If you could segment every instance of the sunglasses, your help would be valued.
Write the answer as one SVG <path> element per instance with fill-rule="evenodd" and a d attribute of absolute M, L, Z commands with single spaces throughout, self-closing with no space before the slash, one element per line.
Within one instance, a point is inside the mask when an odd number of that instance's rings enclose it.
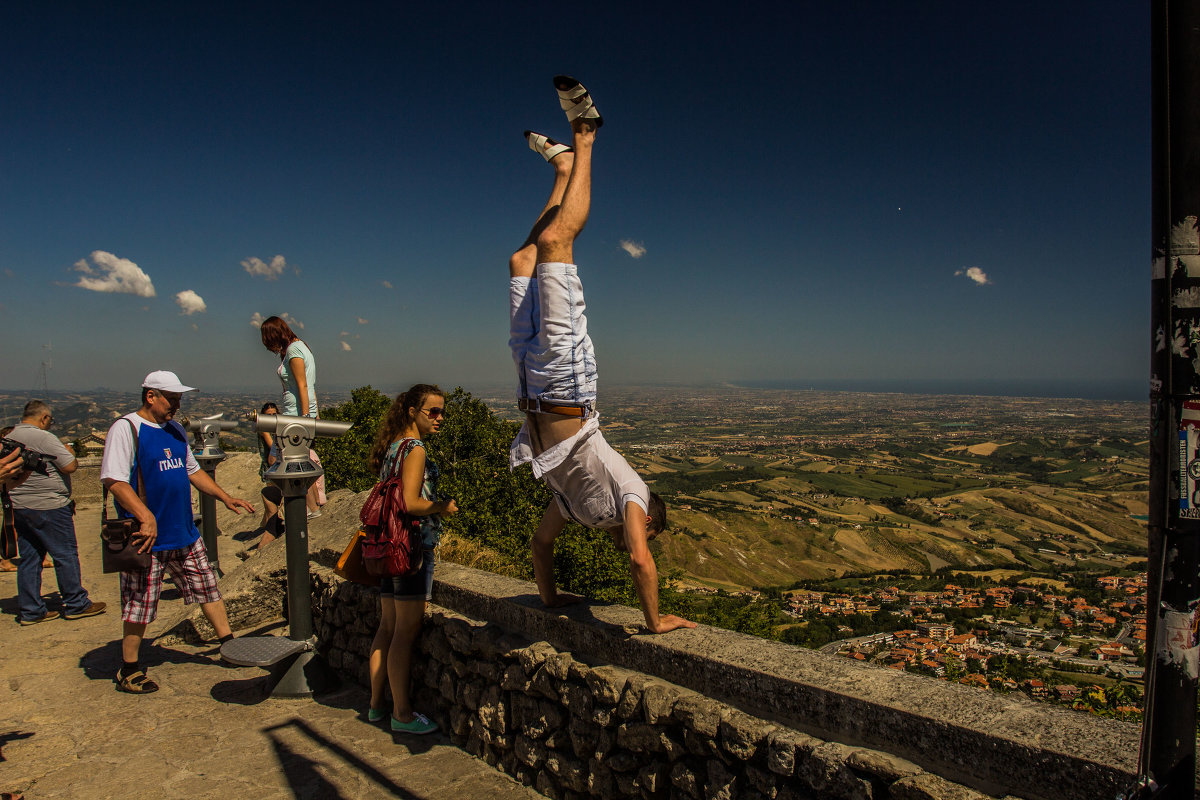
<path fill-rule="evenodd" d="M 442 407 L 435 407 L 421 410 L 431 419 L 436 419 L 445 415 L 445 409 Z"/>

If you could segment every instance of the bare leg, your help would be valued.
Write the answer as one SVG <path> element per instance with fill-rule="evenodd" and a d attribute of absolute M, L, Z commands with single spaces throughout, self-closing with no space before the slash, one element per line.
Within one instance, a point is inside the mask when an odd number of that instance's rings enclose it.
<path fill-rule="evenodd" d="M 537 244 L 540 234 L 557 215 L 572 172 L 574 154 L 568 151 L 560 154 L 549 161 L 554 170 L 554 183 L 548 200 L 539 214 L 537 219 L 526 240 L 510 259 L 510 277 L 533 277 L 538 260 L 537 253 Z"/>
<path fill-rule="evenodd" d="M 232 633 L 223 600 L 205 603 L 201 603 L 201 609 L 205 616 L 213 627 L 218 638 L 224 638 Z"/>
<path fill-rule="evenodd" d="M 125 662 L 130 664 L 138 662 L 140 647 L 148 624 L 142 623 L 135 623 L 123 621 L 122 657 Z"/>
<path fill-rule="evenodd" d="M 279 506 L 266 497 L 265 492 L 261 497 L 263 508 L 263 514 L 260 523 L 259 528 L 266 529 L 269 521 L 273 517 L 279 512 Z"/>
<path fill-rule="evenodd" d="M 557 212 L 545 225 L 536 238 L 536 263 L 556 262 L 573 263 L 573 242 L 582 231 L 590 214 L 592 149 L 596 133 L 591 124 L 582 120 L 575 120 L 572 124 L 575 156 L 562 200 Z"/>
<path fill-rule="evenodd" d="M 412 722 L 414 718 L 411 701 L 410 688 L 411 663 L 413 646 L 422 624 L 426 603 L 422 600 L 395 600 L 396 615 L 393 639 L 387 651 L 387 677 L 393 699 L 393 717 L 400 722 Z"/>
<path fill-rule="evenodd" d="M 381 619 L 371 646 L 369 657 L 370 697 L 369 705 L 371 709 L 382 709 L 384 705 L 384 690 L 388 684 L 388 676 L 387 667 L 389 650 L 394 634 L 396 618 L 396 602 L 389 596 L 381 598 Z"/>

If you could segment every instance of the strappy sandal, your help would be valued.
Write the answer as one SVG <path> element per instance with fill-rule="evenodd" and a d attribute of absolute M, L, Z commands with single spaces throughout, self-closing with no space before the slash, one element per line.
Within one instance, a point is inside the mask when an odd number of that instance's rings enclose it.
<path fill-rule="evenodd" d="M 560 154 L 573 151 L 573 147 L 558 142 L 544 135 L 526 130 L 524 135 L 528 142 L 530 149 L 542 156 L 548 162 Z"/>
<path fill-rule="evenodd" d="M 119 672 L 116 679 L 118 691 L 136 694 L 146 694 L 158 691 L 159 686 L 142 671 L 139 670 L 127 676 L 122 676 Z"/>
<path fill-rule="evenodd" d="M 577 119 L 582 119 L 593 124 L 597 129 L 603 124 L 603 120 L 587 90 L 575 79 L 569 76 L 559 75 L 554 77 L 554 84 L 559 96 L 561 108 L 565 111 L 569 122 L 573 122 Z"/>

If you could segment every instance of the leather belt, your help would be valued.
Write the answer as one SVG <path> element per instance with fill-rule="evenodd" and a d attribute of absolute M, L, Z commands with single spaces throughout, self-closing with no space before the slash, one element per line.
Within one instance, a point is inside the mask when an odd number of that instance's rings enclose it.
<path fill-rule="evenodd" d="M 518 407 L 521 411 L 537 413 L 549 413 L 573 417 L 585 417 L 587 412 L 585 408 L 577 406 L 565 406 L 551 405 L 535 399 L 530 399 L 526 398 L 518 401 Z"/>

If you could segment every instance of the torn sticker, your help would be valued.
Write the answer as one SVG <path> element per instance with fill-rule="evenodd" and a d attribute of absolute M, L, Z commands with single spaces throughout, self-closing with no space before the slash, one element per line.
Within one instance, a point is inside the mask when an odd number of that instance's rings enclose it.
<path fill-rule="evenodd" d="M 1160 254 L 1152 258 L 1152 280 L 1159 279 L 1164 279 L 1166 276 L 1166 258 Z"/>
<path fill-rule="evenodd" d="M 1172 305 L 1177 308 L 1196 308 L 1200 307 L 1200 287 L 1192 287 L 1185 290 L 1181 290 L 1175 293 L 1172 297 Z"/>
<path fill-rule="evenodd" d="M 1200 605 L 1193 602 L 1187 611 L 1176 611 L 1164 608 L 1160 610 L 1159 622 L 1157 629 L 1157 648 L 1158 658 L 1161 663 L 1174 665 L 1180 668 L 1189 679 L 1196 680 L 1200 675 L 1200 640 L 1197 629 L 1200 622 Z"/>
<path fill-rule="evenodd" d="M 1188 278 L 1196 279 L 1200 277 L 1200 255 L 1179 255 L 1176 259 L 1179 266 L 1183 268 Z"/>
<path fill-rule="evenodd" d="M 1200 232 L 1197 228 L 1197 216 L 1189 215 L 1173 225 L 1170 236 L 1169 255 L 1191 255 L 1200 254 Z"/>

